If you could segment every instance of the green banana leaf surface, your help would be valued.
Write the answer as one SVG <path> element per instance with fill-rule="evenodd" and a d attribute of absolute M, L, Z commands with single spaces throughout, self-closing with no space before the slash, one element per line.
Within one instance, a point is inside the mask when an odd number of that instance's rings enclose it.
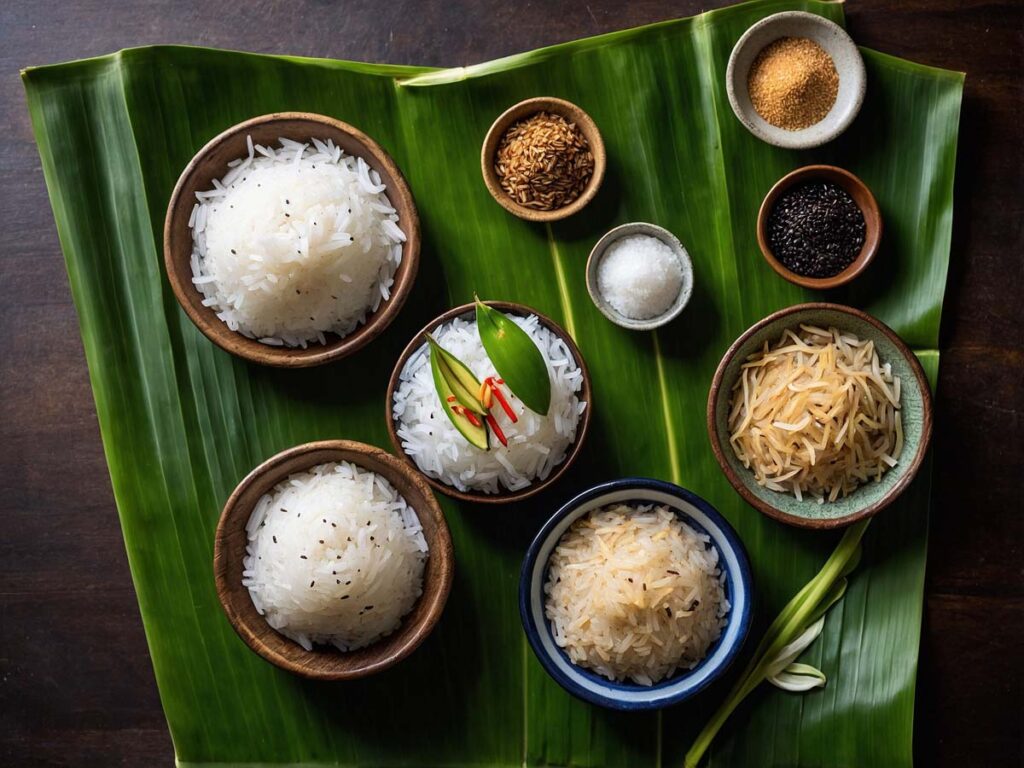
<path fill-rule="evenodd" d="M 775 277 L 758 251 L 753 224 L 763 195 L 782 174 L 813 161 L 838 164 L 861 176 L 875 193 L 885 218 L 884 246 L 875 266 L 852 286 L 823 297 L 864 308 L 895 328 L 916 351 L 935 381 L 938 332 L 950 248 L 953 178 L 963 77 L 864 49 L 868 95 L 858 120 L 838 141 L 800 153 L 766 146 L 747 132 L 729 109 L 723 78 L 731 47 L 749 25 L 772 12 L 802 8 L 842 23 L 841 4 L 763 0 L 684 19 L 574 42 L 467 68 L 444 70 L 258 55 L 187 47 L 152 47 L 24 72 L 29 105 L 80 322 L 110 474 L 163 706 L 180 765 L 505 766 L 675 766 L 728 687 L 725 681 L 693 701 L 662 713 L 616 714 L 577 701 L 550 680 L 528 650 L 517 612 L 518 573 L 526 545 L 543 520 L 574 493 L 596 482 L 633 474 L 675 481 L 709 499 L 736 527 L 753 561 L 757 616 L 747 653 L 778 609 L 817 571 L 839 538 L 778 525 L 744 504 L 723 477 L 711 453 L 703 420 L 708 387 L 719 357 L 735 337 L 769 311 L 820 297 Z M 405 662 L 374 678 L 339 684 L 307 682 L 277 669 L 253 654 L 233 632 L 218 603 L 212 572 L 212 542 L 219 511 L 235 484 L 257 463 L 286 447 L 321 438 L 348 437 L 388 448 L 383 396 L 392 366 L 413 332 L 446 308 L 470 301 L 475 291 L 483 298 L 523 302 L 553 317 L 572 333 L 590 366 L 595 394 L 592 434 L 580 460 L 553 490 L 515 507 L 483 508 L 442 499 L 455 543 L 457 572 L 445 615 L 429 640 Z M 241 119 L 280 110 L 306 110 L 343 118 L 376 138 L 403 168 L 418 202 L 424 233 L 421 271 L 409 302 L 385 335 L 351 358 L 313 370 L 273 370 L 234 359 L 203 337 L 178 307 L 162 269 L 161 242 L 165 209 L 178 174 L 204 142 Z M 930 471 L 927 467 L 902 499 L 873 522 L 846 597 L 829 613 L 824 634 L 802 658 L 828 674 L 828 686 L 802 696 L 763 687 L 735 713 L 708 754 L 710 766 L 909 766 L 926 547 Z M 479 150 L 488 126 L 508 105 L 534 95 L 556 95 L 578 103 L 597 121 L 608 149 L 608 173 L 601 192 L 584 212 L 563 222 L 538 226 L 510 216 L 490 198 L 480 177 Z M 637 220 L 654 221 L 675 233 L 690 250 L 696 293 L 680 320 L 652 334 L 613 327 L 591 303 L 585 289 L 584 262 L 597 237 L 616 224 Z"/>

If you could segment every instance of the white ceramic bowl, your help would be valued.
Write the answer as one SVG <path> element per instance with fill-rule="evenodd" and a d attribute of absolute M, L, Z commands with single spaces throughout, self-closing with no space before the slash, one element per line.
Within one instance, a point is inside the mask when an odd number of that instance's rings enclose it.
<path fill-rule="evenodd" d="M 820 16 L 808 13 L 792 11 L 773 14 L 754 24 L 742 35 L 734 47 L 728 63 L 726 81 L 728 97 L 734 113 L 750 132 L 767 143 L 783 148 L 804 149 L 819 146 L 833 140 L 849 127 L 857 115 L 863 102 L 866 86 L 864 63 L 856 44 L 840 26 Z M 800 37 L 809 39 L 821 46 L 833 60 L 839 77 L 839 86 L 836 101 L 829 113 L 819 122 L 802 130 L 792 131 L 771 125 L 758 114 L 751 103 L 747 86 L 749 70 L 757 56 L 767 45 L 782 37 Z"/>
<path fill-rule="evenodd" d="M 644 222 L 634 222 L 621 225 L 610 230 L 596 243 L 589 256 L 586 267 L 586 281 L 588 292 L 595 305 L 612 322 L 622 327 L 632 330 L 651 330 L 669 323 L 680 314 L 690 299 L 693 289 L 693 268 L 688 252 L 678 239 L 669 231 L 659 226 Z M 679 293 L 671 306 L 661 315 L 645 319 L 636 319 L 625 316 L 616 310 L 600 292 L 598 282 L 598 271 L 601 260 L 609 247 L 619 239 L 634 235 L 648 235 L 659 239 L 671 249 L 678 260 L 682 273 L 682 283 Z"/>

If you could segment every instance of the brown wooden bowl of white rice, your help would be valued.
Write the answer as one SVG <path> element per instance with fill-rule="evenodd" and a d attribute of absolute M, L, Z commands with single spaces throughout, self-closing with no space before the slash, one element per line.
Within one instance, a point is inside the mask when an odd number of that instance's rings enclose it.
<path fill-rule="evenodd" d="M 409 294 L 418 268 L 420 241 L 419 219 L 411 191 L 398 166 L 378 143 L 349 124 L 321 115 L 288 111 L 256 117 L 229 128 L 205 145 L 182 172 L 171 197 L 164 226 L 164 258 L 167 275 L 178 302 L 202 333 L 224 350 L 256 363 L 282 367 L 309 367 L 347 356 L 376 338 L 394 319 Z"/>
<path fill-rule="evenodd" d="M 512 393 L 509 404 L 520 416 L 518 423 L 502 422 L 509 446 L 493 445 L 486 453 L 470 445 L 445 417 L 432 380 L 425 334 L 429 333 L 481 378 L 494 372 L 478 337 L 472 304 L 458 306 L 437 317 L 416 334 L 400 356 L 389 382 L 386 398 L 386 424 L 397 455 L 439 491 L 458 500 L 489 504 L 504 504 L 529 498 L 556 482 L 578 458 L 588 432 L 592 408 L 591 379 L 582 355 L 569 334 L 551 319 L 529 307 L 511 302 L 489 301 L 484 303 L 506 314 L 522 327 L 542 352 L 551 383 L 551 403 L 547 415 L 541 416 L 527 409 Z"/>
<path fill-rule="evenodd" d="M 429 486 L 408 466 L 380 448 L 352 441 L 332 440 L 301 445 L 277 454 L 253 470 L 236 488 L 223 509 L 215 536 L 214 571 L 218 596 L 233 628 L 251 649 L 278 667 L 310 679 L 339 680 L 363 677 L 387 669 L 412 653 L 427 637 L 440 618 L 452 584 L 454 561 L 451 537 L 441 509 Z"/>

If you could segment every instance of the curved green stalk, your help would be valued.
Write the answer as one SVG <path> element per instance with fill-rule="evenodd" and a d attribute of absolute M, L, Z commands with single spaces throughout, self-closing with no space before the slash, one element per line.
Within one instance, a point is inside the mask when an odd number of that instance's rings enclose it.
<path fill-rule="evenodd" d="M 865 519 L 849 527 L 833 553 L 816 576 L 786 605 L 767 630 L 747 667 L 722 704 L 699 734 L 685 757 L 685 768 L 695 768 L 718 732 L 735 709 L 767 676 L 780 651 L 823 615 L 826 610 L 840 598 L 845 590 L 845 576 L 860 559 L 860 543 L 870 521 Z"/>

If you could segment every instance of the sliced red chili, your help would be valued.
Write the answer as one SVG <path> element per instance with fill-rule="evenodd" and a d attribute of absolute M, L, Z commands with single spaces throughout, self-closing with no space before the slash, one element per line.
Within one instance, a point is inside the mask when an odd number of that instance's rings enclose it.
<path fill-rule="evenodd" d="M 498 387 L 492 385 L 492 390 L 509 419 L 514 423 L 518 422 L 518 418 L 515 413 Z"/>
<path fill-rule="evenodd" d="M 495 435 L 502 444 L 502 445 L 507 447 L 508 442 L 506 437 L 492 414 L 488 413 L 485 418 L 488 424 Z"/>

